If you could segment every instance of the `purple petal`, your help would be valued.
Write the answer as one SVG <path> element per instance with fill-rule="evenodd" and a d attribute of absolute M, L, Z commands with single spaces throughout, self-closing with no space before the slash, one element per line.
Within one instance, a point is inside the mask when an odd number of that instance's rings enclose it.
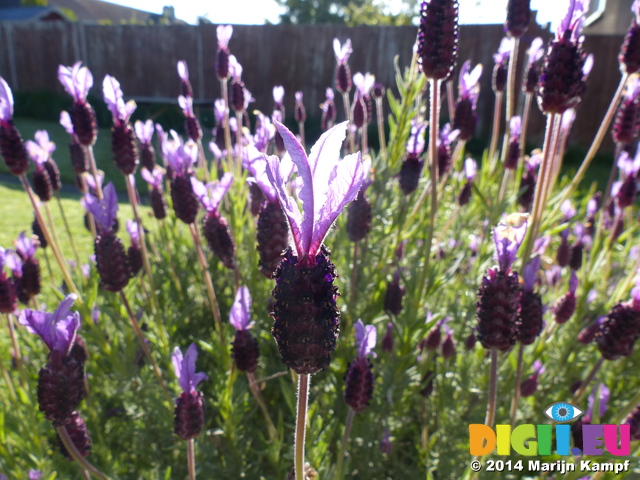
<path fill-rule="evenodd" d="M 75 339 L 76 333 L 80 326 L 80 316 L 77 312 L 69 313 L 70 308 L 78 297 L 74 294 L 69 294 L 61 303 L 58 308 L 53 314 L 27 309 L 23 310 L 19 318 L 19 322 L 27 327 L 30 332 L 39 335 L 51 351 L 58 351 L 66 354 L 71 347 Z"/>
<path fill-rule="evenodd" d="M 151 185 L 156 188 L 160 188 L 162 186 L 163 174 L 162 170 L 156 166 L 152 172 L 150 172 L 145 168 L 141 169 L 141 174 L 144 180 L 148 182 Z"/>
<path fill-rule="evenodd" d="M 214 103 L 214 115 L 218 123 L 222 123 L 224 120 L 225 115 L 226 111 L 226 105 L 224 100 L 222 99 L 217 99 Z"/>
<path fill-rule="evenodd" d="M 185 116 L 188 117 L 192 117 L 194 116 L 193 105 L 193 98 L 180 95 L 178 98 L 178 102 L 180 107 L 183 111 Z"/>
<path fill-rule="evenodd" d="M 334 53 L 336 58 L 337 63 L 345 63 L 348 61 L 349 57 L 352 52 L 351 40 L 347 39 L 345 43 L 341 46 L 340 42 L 336 37 L 333 42 Z"/>
<path fill-rule="evenodd" d="M 67 132 L 69 134 L 75 137 L 75 133 L 72 121 L 71 120 L 69 113 L 66 111 L 62 111 L 60 115 L 60 118 L 59 122 Z"/>
<path fill-rule="evenodd" d="M 210 205 L 209 209 L 213 210 L 217 209 L 224 196 L 229 189 L 233 182 L 233 176 L 230 172 L 226 172 L 220 181 L 216 183 L 211 183 L 207 186 Z"/>
<path fill-rule="evenodd" d="M 28 474 L 29 480 L 40 480 L 42 477 L 43 473 L 39 470 L 37 470 L 31 469 Z"/>
<path fill-rule="evenodd" d="M 298 91 L 294 94 L 296 102 L 301 103 L 303 102 L 303 93 L 302 91 Z"/>
<path fill-rule="evenodd" d="M 574 216 L 576 215 L 576 210 L 573 206 L 570 200 L 566 200 L 562 203 L 561 208 L 561 212 L 563 213 L 565 220 L 566 221 L 570 219 Z"/>
<path fill-rule="evenodd" d="M 297 204 L 287 191 L 286 186 L 286 180 L 282 173 L 282 166 L 278 157 L 273 155 L 268 157 L 265 155 L 267 163 L 266 173 L 270 183 L 275 190 L 281 206 L 287 218 L 294 241 L 298 255 L 303 256 L 305 251 L 303 247 L 303 242 L 301 226 L 302 224 L 302 215 Z M 310 244 L 310 237 L 308 241 Z"/>
<path fill-rule="evenodd" d="M 229 72 L 232 77 L 237 81 L 241 81 L 241 77 L 243 72 L 243 68 L 234 55 L 229 55 Z"/>
<path fill-rule="evenodd" d="M 140 240 L 140 233 L 138 227 L 138 225 L 135 220 L 128 219 L 126 222 L 126 229 L 131 239 L 132 244 L 138 244 Z"/>
<path fill-rule="evenodd" d="M 285 90 L 284 92 L 284 87 L 280 85 L 273 87 L 272 94 L 273 95 L 274 103 L 278 104 L 282 104 L 282 103 L 284 96 Z"/>
<path fill-rule="evenodd" d="M 72 74 L 72 68 L 61 65 L 59 65 L 58 70 L 58 79 L 62 85 L 65 90 L 77 101 L 81 101 L 84 99 L 77 98 L 77 94 Z"/>
<path fill-rule="evenodd" d="M 141 143 L 146 144 L 150 144 L 152 140 L 154 129 L 153 120 L 148 120 L 144 123 L 138 119 L 135 123 L 135 131 L 137 136 Z"/>
<path fill-rule="evenodd" d="M 230 25 L 222 26 L 224 25 L 219 25 L 216 30 L 217 34 L 218 45 L 220 49 L 226 50 L 228 48 L 228 44 L 232 35 L 233 31 L 233 27 Z"/>
<path fill-rule="evenodd" d="M 184 356 L 184 358 L 178 346 L 175 348 L 172 357 L 172 361 L 177 378 L 180 386 L 184 392 L 194 392 L 201 381 L 208 379 L 208 376 L 202 372 L 198 373 L 195 372 L 196 366 L 196 362 L 198 355 L 196 344 L 191 344 L 188 348 Z"/>
<path fill-rule="evenodd" d="M 517 252 L 525 236 L 527 228 L 527 220 L 526 216 L 518 214 L 512 214 L 507 217 L 504 223 L 493 229 L 494 242 L 496 250 L 495 257 L 502 271 L 507 271 L 516 259 Z"/>
<path fill-rule="evenodd" d="M 314 227 L 315 197 L 314 186 L 314 168 L 316 164 L 312 165 L 307 157 L 306 152 L 294 135 L 283 125 L 278 122 L 274 122 L 276 127 L 283 139 L 284 145 L 292 160 L 298 168 L 298 173 L 302 183 L 299 193 L 299 197 L 302 202 L 303 217 L 299 226 L 300 246 L 298 253 L 302 256 L 310 254 L 311 243 Z M 335 128 L 322 135 L 312 149 L 311 154 L 317 160 L 328 137 Z M 346 121 L 343 128 L 343 131 L 346 125 Z M 343 134 L 340 144 L 344 137 Z M 274 185 L 277 190 L 278 186 Z"/>
<path fill-rule="evenodd" d="M 238 289 L 235 296 L 235 300 L 231 308 L 230 315 L 230 323 L 237 330 L 247 330 L 253 326 L 253 322 L 250 322 L 250 313 L 252 302 L 248 287 L 243 286 Z"/>
<path fill-rule="evenodd" d="M 540 37 L 536 37 L 532 42 L 527 52 L 528 54 L 528 62 L 530 66 L 540 59 L 544 53 L 543 45 L 543 41 Z"/>
<path fill-rule="evenodd" d="M 31 140 L 27 140 L 25 143 L 25 146 L 29 155 L 34 163 L 37 165 L 42 165 L 47 162 L 49 157 L 49 153 L 45 151 L 35 142 Z"/>
<path fill-rule="evenodd" d="M 24 231 L 19 234 L 18 238 L 15 242 L 17 251 L 24 257 L 29 258 L 33 257 L 35 254 L 37 246 L 36 245 L 32 238 L 27 236 Z"/>
<path fill-rule="evenodd" d="M 570 277 L 569 284 L 569 292 L 574 293 L 574 295 L 576 291 L 578 286 L 578 279 L 576 273 L 572 270 Z"/>
<path fill-rule="evenodd" d="M 526 264 L 523 269 L 523 275 L 524 287 L 525 291 L 533 291 L 534 286 L 539 268 L 541 263 L 541 256 L 537 255 Z"/>
<path fill-rule="evenodd" d="M 539 375 L 543 374 L 546 370 L 541 361 L 540 360 L 536 360 L 535 362 L 534 360 L 533 368 L 534 372 Z"/>
<path fill-rule="evenodd" d="M 13 108 L 14 102 L 12 92 L 9 86 L 5 80 L 0 76 L 0 120 L 7 121 L 11 119 L 13 115 Z"/>
<path fill-rule="evenodd" d="M 112 114 L 112 116 L 115 124 L 120 118 L 120 111 L 123 107 L 123 99 L 122 101 L 123 94 L 118 81 L 113 77 L 109 75 L 105 75 L 103 82 L 103 92 L 104 100 Z"/>
<path fill-rule="evenodd" d="M 407 143 L 407 152 L 416 155 L 420 155 L 424 151 L 425 145 L 425 139 L 424 135 L 428 125 L 426 122 L 422 123 L 417 120 L 418 119 L 414 119 L 410 122 L 412 126 L 409 139 Z"/>
<path fill-rule="evenodd" d="M 48 132 L 45 130 L 39 130 L 35 132 L 34 137 L 39 146 L 44 150 L 50 154 L 56 150 L 56 146 L 54 142 L 51 141 Z"/>
<path fill-rule="evenodd" d="M 510 121 L 510 132 L 512 137 L 514 137 L 519 138 L 521 134 L 522 128 L 522 121 L 520 116 L 513 116 Z"/>
<path fill-rule="evenodd" d="M 364 179 L 364 170 L 360 158 L 360 152 L 347 156 L 336 165 L 329 179 L 329 193 L 317 214 L 314 228 L 310 254 L 314 254 L 320 247 L 330 227 L 347 204 L 356 198 Z"/>
<path fill-rule="evenodd" d="M 364 325 L 360 318 L 354 327 L 355 331 L 356 344 L 358 351 L 358 356 L 364 357 L 370 354 L 375 358 L 376 354 L 372 351 L 376 344 L 377 336 L 377 331 L 373 325 Z"/>
<path fill-rule="evenodd" d="M 477 170 L 477 163 L 474 159 L 470 158 L 466 158 L 464 166 L 465 174 L 467 181 L 472 182 L 475 177 Z"/>
<path fill-rule="evenodd" d="M 188 82 L 189 80 L 189 73 L 186 61 L 182 60 L 181 60 L 177 62 L 177 71 L 180 78 L 183 82 Z"/>

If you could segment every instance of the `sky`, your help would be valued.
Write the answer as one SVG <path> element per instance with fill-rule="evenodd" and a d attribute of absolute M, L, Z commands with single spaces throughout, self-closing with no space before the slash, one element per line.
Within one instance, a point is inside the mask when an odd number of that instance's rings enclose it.
<path fill-rule="evenodd" d="M 214 24 L 264 24 L 266 20 L 274 23 L 278 23 L 279 15 L 284 10 L 273 0 L 183 0 L 173 3 L 173 0 L 108 0 L 112 2 L 155 13 L 162 13 L 163 6 L 173 4 L 177 18 L 184 20 L 191 24 L 196 24 L 199 16 L 205 17 Z M 507 0 L 459 0 L 460 8 L 460 23 L 503 23 Z M 539 11 L 538 20 L 543 23 L 553 21 L 558 14 L 558 3 L 565 2 L 569 0 L 531 0 L 531 9 Z M 385 0 L 391 10 L 396 10 L 402 4 L 400 0 Z"/>

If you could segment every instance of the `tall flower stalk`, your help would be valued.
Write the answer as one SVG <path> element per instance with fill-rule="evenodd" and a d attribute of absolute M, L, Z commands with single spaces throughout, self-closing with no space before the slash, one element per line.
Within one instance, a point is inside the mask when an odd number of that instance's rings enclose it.
<path fill-rule="evenodd" d="M 231 167 L 233 160 L 233 151 L 231 147 L 231 136 L 229 120 L 229 98 L 227 85 L 230 74 L 229 61 L 230 53 L 228 45 L 233 33 L 233 27 L 230 25 L 219 25 L 217 28 L 217 34 L 218 48 L 215 67 L 217 76 L 220 82 L 222 95 L 224 103 L 224 143 L 227 154 L 228 165 Z"/>
<path fill-rule="evenodd" d="M 438 175 L 437 152 L 439 125 L 440 99 L 440 83 L 449 76 L 454 68 L 457 57 L 458 41 L 458 0 L 424 0 L 421 5 L 421 14 L 418 32 L 418 66 L 430 83 L 429 147 L 431 194 L 430 221 L 425 241 L 424 264 L 416 292 L 417 298 L 421 298 L 426 284 L 427 277 L 438 206 Z"/>
<path fill-rule="evenodd" d="M 336 89 L 342 94 L 346 120 L 347 119 L 350 125 L 353 123 L 353 120 L 350 106 L 349 93 L 353 85 L 351 73 L 348 63 L 349 57 L 353 51 L 350 38 L 343 45 L 336 37 L 333 42 L 334 52 L 336 60 Z M 353 132 L 350 128 L 348 132 L 350 150 L 351 154 L 355 152 L 355 137 Z"/>
<path fill-rule="evenodd" d="M 304 447 L 310 375 L 326 369 L 330 362 L 330 354 L 336 347 L 340 313 L 336 305 L 338 291 L 334 283 L 336 276 L 335 268 L 329 259 L 329 251 L 322 243 L 330 227 L 346 205 L 356 197 L 364 178 L 364 170 L 360 162 L 360 154 L 351 154 L 340 160 L 340 149 L 346 134 L 347 122 L 343 122 L 324 133 L 312 148 L 309 158 L 293 134 L 280 123 L 275 124 L 296 167 L 301 180 L 298 196 L 302 202 L 302 212 L 286 188 L 280 160 L 275 156 L 267 157 L 267 174 L 288 220 L 294 241 L 294 248 L 288 247 L 274 275 L 276 286 L 273 292 L 275 303 L 272 314 L 274 321 L 272 333 L 276 341 L 284 363 L 295 371 L 299 377 L 294 466 L 296 480 L 304 480 Z"/>

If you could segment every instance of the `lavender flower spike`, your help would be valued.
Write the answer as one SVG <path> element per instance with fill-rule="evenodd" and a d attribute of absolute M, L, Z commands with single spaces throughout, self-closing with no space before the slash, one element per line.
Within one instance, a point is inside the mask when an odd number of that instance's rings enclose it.
<path fill-rule="evenodd" d="M 126 124 L 137 107 L 135 101 L 131 100 L 125 103 L 123 99 L 123 93 L 120 87 L 120 83 L 113 77 L 109 75 L 106 75 L 103 81 L 103 88 L 104 100 L 112 114 L 114 125 L 119 125 Z"/>
<path fill-rule="evenodd" d="M 371 325 L 364 325 L 361 319 L 354 325 L 356 342 L 358 350 L 358 357 L 365 357 L 370 354 L 374 359 L 377 355 L 373 350 L 375 347 L 377 339 L 377 332 L 375 326 Z"/>
<path fill-rule="evenodd" d="M 527 226 L 527 215 L 511 214 L 506 219 L 506 224 L 502 223 L 493 229 L 493 236 L 496 249 L 495 254 L 495 258 L 499 265 L 501 271 L 507 271 L 516 259 L 517 252 L 526 234 Z"/>
<path fill-rule="evenodd" d="M 237 366 L 239 370 L 253 373 L 256 369 L 259 356 L 259 346 L 257 341 L 250 332 L 249 329 L 253 327 L 255 322 L 250 321 L 250 312 L 252 303 L 250 293 L 246 286 L 241 286 L 236 293 L 235 300 L 230 312 L 230 322 L 236 330 L 235 338 L 232 344 L 232 354 Z"/>
<path fill-rule="evenodd" d="M 58 352 L 65 356 L 69 353 L 74 343 L 76 337 L 76 333 L 79 328 L 81 323 L 80 314 L 76 312 L 70 312 L 71 307 L 77 298 L 76 294 L 70 294 L 62 301 L 54 313 L 50 313 L 28 309 L 23 310 L 20 315 L 19 320 L 20 324 L 26 326 L 28 331 L 41 337 L 51 352 Z"/>
<path fill-rule="evenodd" d="M 356 344 L 358 351 L 356 359 L 349 364 L 345 377 L 345 402 L 356 412 L 363 410 L 370 402 L 373 392 L 374 377 L 371 368 L 370 360 L 366 357 L 370 355 L 374 357 L 377 355 L 372 351 L 376 344 L 377 334 L 375 327 L 372 325 L 365 326 L 360 318 L 354 326 L 355 330 Z"/>
<path fill-rule="evenodd" d="M 365 176 L 359 152 L 340 159 L 340 150 L 342 142 L 346 136 L 347 122 L 342 122 L 323 134 L 311 150 L 309 157 L 293 134 L 283 125 L 276 122 L 276 126 L 293 161 L 297 165 L 302 184 L 298 195 L 302 202 L 303 215 L 294 200 L 285 188 L 285 179 L 282 174 L 280 159 L 274 155 L 267 158 L 267 174 L 270 182 L 277 192 L 279 200 L 291 227 L 297 252 L 302 257 L 313 257 L 318 251 L 329 229 L 344 207 L 356 197 Z"/>
<path fill-rule="evenodd" d="M 201 372 L 196 373 L 196 362 L 198 354 L 197 349 L 195 344 L 191 344 L 185 353 L 184 357 L 179 347 L 175 347 L 172 357 L 172 362 L 179 384 L 183 391 L 181 395 L 177 398 L 174 413 L 174 430 L 177 435 L 184 440 L 189 440 L 198 436 L 201 431 L 204 424 L 204 403 L 202 393 L 195 390 L 200 382 L 208 379 L 207 375 Z"/>

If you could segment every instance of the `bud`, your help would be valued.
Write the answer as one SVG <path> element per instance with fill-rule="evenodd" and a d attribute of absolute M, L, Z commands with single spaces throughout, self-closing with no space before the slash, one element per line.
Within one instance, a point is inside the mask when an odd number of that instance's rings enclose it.
<path fill-rule="evenodd" d="M 460 193 L 458 197 L 458 204 L 461 206 L 467 205 L 469 202 L 472 192 L 472 182 L 467 182 L 464 186 Z"/>
<path fill-rule="evenodd" d="M 189 176 L 179 175 L 175 175 L 171 181 L 171 195 L 176 216 L 186 224 L 190 224 L 194 222 L 196 218 L 199 206 L 198 200 L 193 190 Z"/>
<path fill-rule="evenodd" d="M 236 330 L 234 341 L 232 343 L 232 355 L 237 367 L 241 371 L 245 371 L 251 373 L 255 372 L 260 352 L 258 342 L 249 330 Z"/>
<path fill-rule="evenodd" d="M 48 172 L 45 168 L 41 166 L 37 166 L 34 171 L 32 179 L 33 183 L 33 190 L 36 194 L 40 200 L 40 201 L 44 203 L 49 201 L 53 196 L 53 190 L 50 177 Z"/>
<path fill-rule="evenodd" d="M 140 150 L 140 158 L 142 166 L 148 170 L 149 172 L 153 171 L 156 164 L 156 160 L 155 151 L 154 147 L 149 143 L 142 143 Z"/>
<path fill-rule="evenodd" d="M 576 271 L 580 269 L 582 265 L 582 261 L 584 246 L 580 241 L 571 247 L 570 255 L 568 264 L 572 270 Z"/>
<path fill-rule="evenodd" d="M 69 143 L 70 158 L 73 170 L 79 175 L 89 170 L 89 161 L 87 153 L 85 147 L 80 143 L 74 140 Z"/>
<path fill-rule="evenodd" d="M 58 351 L 52 351 L 45 367 L 40 370 L 38 379 L 37 396 L 40 410 L 44 413 L 45 418 L 53 422 L 55 426 L 64 425 L 73 420 L 73 414 L 86 394 L 84 386 L 84 362 L 79 360 L 78 356 L 66 355 Z"/>
<path fill-rule="evenodd" d="M 0 313 L 13 313 L 17 307 L 17 288 L 14 279 L 10 277 L 8 277 L 4 271 L 0 271 Z"/>
<path fill-rule="evenodd" d="M 535 374 L 530 377 L 524 380 L 520 385 L 520 394 L 522 398 L 528 397 L 534 395 L 537 390 L 538 386 L 538 374 Z"/>
<path fill-rule="evenodd" d="M 49 177 L 53 191 L 56 192 L 60 190 L 62 185 L 61 184 L 60 172 L 55 161 L 51 158 L 46 161 L 43 165 L 49 175 Z"/>
<path fill-rule="evenodd" d="M 521 37 L 528 29 L 531 17 L 530 0 L 509 0 L 507 4 L 507 14 L 505 24 L 505 30 L 509 35 L 511 37 Z"/>
<path fill-rule="evenodd" d="M 349 364 L 345 376 L 345 402 L 356 412 L 361 411 L 368 406 L 373 394 L 374 376 L 372 370 L 371 362 L 369 358 L 360 356 Z"/>
<path fill-rule="evenodd" d="M 347 93 L 351 90 L 352 84 L 352 78 L 350 69 L 347 63 L 338 63 L 336 67 L 336 71 L 335 75 L 336 81 L 336 89 L 343 94 Z"/>
<path fill-rule="evenodd" d="M 363 189 L 359 193 L 357 198 L 348 205 L 347 210 L 347 222 L 346 227 L 349 238 L 352 242 L 357 242 L 364 239 L 368 234 L 371 228 L 372 216 L 371 209 L 371 205 Z"/>
<path fill-rule="evenodd" d="M 476 314 L 478 319 L 477 332 L 477 337 L 485 349 L 495 348 L 501 351 L 506 351 L 514 345 L 516 338 L 516 324 L 520 311 L 520 290 L 518 282 L 518 276 L 516 272 L 506 272 L 502 270 L 490 269 L 483 279 L 478 294 L 478 300 L 476 304 Z"/>
<path fill-rule="evenodd" d="M 48 244 L 46 240 L 46 238 L 37 219 L 34 219 L 31 226 L 32 226 L 32 231 L 34 235 L 38 238 L 38 240 L 40 247 L 44 249 L 47 248 Z"/>
<path fill-rule="evenodd" d="M 403 162 L 399 175 L 399 183 L 401 189 L 405 195 L 409 195 L 417 189 L 420 176 L 424 163 L 422 159 L 418 155 L 408 154 Z"/>
<path fill-rule="evenodd" d="M 138 148 L 135 133 L 132 127 L 129 123 L 115 124 L 112 130 L 112 149 L 114 161 L 118 170 L 125 175 L 129 175 L 135 173 L 139 160 Z"/>
<path fill-rule="evenodd" d="M 454 119 L 452 128 L 455 130 L 459 130 L 458 138 L 463 141 L 469 141 L 473 136 L 475 132 L 477 121 L 477 117 L 472 99 L 467 97 L 468 98 L 459 98 L 455 106 Z"/>
<path fill-rule="evenodd" d="M 72 121 L 74 131 L 81 144 L 85 146 L 92 146 L 95 142 L 98 130 L 96 116 L 95 112 L 90 104 L 85 101 L 81 102 L 74 102 L 69 113 Z"/>
<path fill-rule="evenodd" d="M 608 360 L 614 360 L 620 357 L 631 355 L 633 345 L 640 334 L 640 311 L 631 304 L 627 304 L 617 303 L 613 308 L 604 321 L 600 324 L 600 328 L 595 337 L 597 345 L 603 357 Z"/>
<path fill-rule="evenodd" d="M 457 55 L 458 41 L 458 0 L 426 0 L 421 3 L 420 21 L 418 32 L 418 63 L 422 72 L 427 78 L 436 80 L 444 79 L 450 75 L 455 65 Z"/>
<path fill-rule="evenodd" d="M 16 176 L 20 176 L 26 173 L 28 169 L 28 154 L 21 136 L 11 119 L 0 121 L 0 151 L 7 167 L 12 174 Z"/>
<path fill-rule="evenodd" d="M 150 204 L 152 208 L 154 215 L 155 219 L 161 220 L 165 218 L 167 213 L 167 207 L 165 198 L 164 194 L 162 190 L 158 188 L 152 188 L 149 192 L 149 196 Z"/>
<path fill-rule="evenodd" d="M 18 292 L 28 299 L 40 293 L 41 291 L 41 273 L 38 261 L 35 257 L 30 257 L 22 259 L 22 274 L 18 281 Z M 26 304 L 29 302 L 22 302 Z"/>
<path fill-rule="evenodd" d="M 185 123 L 185 131 L 187 135 L 192 141 L 197 142 L 202 138 L 202 130 L 198 120 L 195 116 L 186 116 Z"/>
<path fill-rule="evenodd" d="M 129 269 L 129 274 L 131 278 L 136 277 L 137 273 L 141 271 L 143 264 L 142 251 L 138 245 L 132 244 L 127 251 L 127 262 Z"/>
<path fill-rule="evenodd" d="M 537 292 L 524 290 L 520 298 L 520 312 L 516 326 L 516 338 L 521 344 L 526 345 L 532 344 L 542 331 L 543 325 L 543 307 L 541 297 Z"/>
<path fill-rule="evenodd" d="M 402 312 L 402 300 L 406 290 L 404 286 L 400 284 L 400 278 L 398 273 L 396 272 L 393 277 L 393 281 L 387 284 L 387 289 L 385 293 L 384 310 L 387 312 L 397 316 Z"/>

